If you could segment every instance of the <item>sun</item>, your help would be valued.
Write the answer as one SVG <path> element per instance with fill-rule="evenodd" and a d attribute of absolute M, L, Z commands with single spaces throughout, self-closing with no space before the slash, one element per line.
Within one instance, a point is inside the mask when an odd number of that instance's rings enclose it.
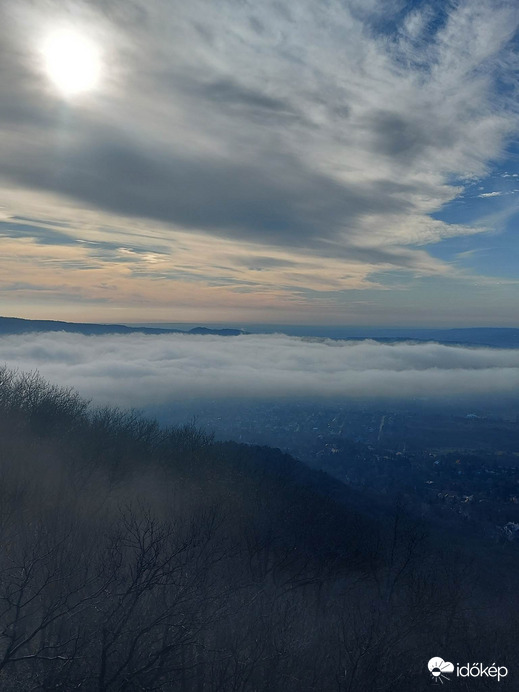
<path fill-rule="evenodd" d="M 43 54 L 45 71 L 50 80 L 64 96 L 72 96 L 95 89 L 99 84 L 101 68 L 101 56 L 99 48 L 91 39 L 77 31 L 68 29 L 62 29 L 49 34 L 43 44 L 42 50 Z"/>

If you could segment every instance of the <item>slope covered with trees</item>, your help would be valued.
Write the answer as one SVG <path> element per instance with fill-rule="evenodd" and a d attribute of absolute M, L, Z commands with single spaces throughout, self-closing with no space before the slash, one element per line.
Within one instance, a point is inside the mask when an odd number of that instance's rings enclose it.
<path fill-rule="evenodd" d="M 518 631 L 514 614 L 513 585 L 500 576 L 513 573 L 510 564 L 499 573 L 499 594 L 495 594 L 496 580 L 478 553 L 470 560 L 449 548 L 436 533 L 429 539 L 422 525 L 397 508 L 373 507 L 361 494 L 273 449 L 216 442 L 197 427 L 165 428 L 130 411 L 93 407 L 73 392 L 47 384 L 36 374 L 22 374 L 0 370 L 0 690 L 21 692 L 32 690 L 88 690 L 97 691 L 172 690 L 184 692 L 251 691 L 326 691 L 371 692 L 417 690 L 428 684 L 426 663 L 434 654 L 513 666 Z M 458 680 L 458 689 L 469 689 L 473 681 Z"/>

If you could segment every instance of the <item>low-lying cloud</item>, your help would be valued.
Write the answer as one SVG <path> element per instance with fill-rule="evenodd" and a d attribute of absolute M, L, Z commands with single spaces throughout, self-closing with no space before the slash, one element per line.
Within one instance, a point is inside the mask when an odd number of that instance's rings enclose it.
<path fill-rule="evenodd" d="M 236 337 L 201 336 L 179 334 L 152 336 L 138 334 L 128 335 L 86 336 L 64 333 L 39 333 L 0 337 L 0 362 L 23 371 L 37 370 L 52 383 L 74 388 L 95 403 L 135 407 L 176 403 L 195 399 L 308 397 L 331 398 L 427 398 L 439 400 L 451 397 L 509 397 L 519 391 L 519 349 L 499 349 L 411 342 L 383 344 L 372 341 L 336 341 L 273 335 L 247 335 Z"/>

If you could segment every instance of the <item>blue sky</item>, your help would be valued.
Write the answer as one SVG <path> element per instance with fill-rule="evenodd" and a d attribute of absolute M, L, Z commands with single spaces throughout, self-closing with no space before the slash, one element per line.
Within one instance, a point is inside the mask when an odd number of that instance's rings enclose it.
<path fill-rule="evenodd" d="M 0 166 L 0 281 L 4 314 L 23 317 L 112 322 L 248 322 L 361 325 L 515 326 L 519 295 L 518 242 L 519 159 L 517 89 L 519 7 L 509 0 L 406 2 L 396 0 L 248 1 L 113 0 L 65 3 L 6 0 L 1 6 L 0 39 L 3 96 L 0 106 L 0 136 L 4 152 Z"/>
<path fill-rule="evenodd" d="M 517 278 L 519 263 L 519 236 L 517 232 L 519 220 L 519 171 L 515 146 L 509 146 L 503 156 L 503 160 L 494 166 L 488 175 L 469 184 L 465 184 L 463 193 L 437 213 L 436 217 L 448 223 L 465 223 L 484 226 L 488 231 L 466 238 L 455 238 L 437 246 L 435 254 L 440 258 L 450 261 L 460 260 L 465 267 L 469 268 L 477 273 L 490 274 L 497 278 L 512 280 Z"/>

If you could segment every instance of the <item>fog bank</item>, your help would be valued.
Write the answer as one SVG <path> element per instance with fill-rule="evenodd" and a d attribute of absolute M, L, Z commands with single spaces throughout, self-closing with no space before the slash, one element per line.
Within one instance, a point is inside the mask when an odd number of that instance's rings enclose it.
<path fill-rule="evenodd" d="M 200 336 L 177 334 L 156 336 L 136 335 L 85 336 L 65 333 L 38 333 L 0 337 L 0 362 L 22 370 L 37 370 L 52 383 L 73 387 L 96 403 L 136 407 L 201 398 L 245 397 L 250 398 L 306 397 L 387 398 L 425 397 L 438 399 L 457 396 L 508 396 L 519 391 L 519 349 L 496 349 L 409 342 L 390 344 L 371 341 L 338 341 L 300 338 L 281 335 L 247 335 L 236 337 Z"/>

